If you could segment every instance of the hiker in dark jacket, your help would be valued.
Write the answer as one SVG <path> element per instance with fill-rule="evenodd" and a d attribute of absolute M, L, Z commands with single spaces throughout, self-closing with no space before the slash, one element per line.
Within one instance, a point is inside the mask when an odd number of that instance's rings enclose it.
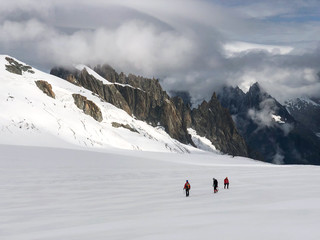
<path fill-rule="evenodd" d="M 218 191 L 218 183 L 217 179 L 213 178 L 213 181 L 214 193 L 217 193 Z"/>
<path fill-rule="evenodd" d="M 190 196 L 189 195 L 189 191 L 191 187 L 189 182 L 188 181 L 187 179 L 183 189 L 186 191 L 186 197 Z"/>

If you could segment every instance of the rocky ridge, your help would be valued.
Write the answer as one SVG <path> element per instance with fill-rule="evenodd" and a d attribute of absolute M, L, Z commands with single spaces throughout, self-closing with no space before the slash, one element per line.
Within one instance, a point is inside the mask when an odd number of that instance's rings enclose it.
<path fill-rule="evenodd" d="M 196 109 L 191 109 L 190 105 L 183 102 L 180 97 L 170 98 L 168 94 L 163 90 L 157 79 L 149 79 L 131 74 L 127 76 L 123 73 L 118 74 L 114 69 L 107 65 L 101 65 L 94 68 L 95 72 L 105 79 L 109 80 L 109 84 L 98 79 L 85 68 L 81 70 L 60 68 L 53 68 L 50 73 L 89 90 L 98 95 L 104 100 L 126 111 L 129 115 L 133 115 L 138 119 L 146 122 L 153 126 L 162 126 L 171 137 L 183 143 L 194 145 L 187 129 L 192 128 L 196 130 L 199 135 L 207 137 L 217 149 L 224 153 L 242 156 L 248 156 L 247 147 L 245 142 L 238 132 L 228 111 L 221 106 L 215 95 L 212 98 L 209 102 L 204 102 Z"/>

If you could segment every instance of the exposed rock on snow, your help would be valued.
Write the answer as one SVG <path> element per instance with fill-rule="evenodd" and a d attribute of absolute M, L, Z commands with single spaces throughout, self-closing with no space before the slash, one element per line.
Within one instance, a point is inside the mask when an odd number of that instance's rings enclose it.
<path fill-rule="evenodd" d="M 133 132 L 140 133 L 134 128 L 133 128 L 128 124 L 123 124 L 115 122 L 112 122 L 112 126 L 116 128 L 120 128 L 121 127 L 129 130 Z"/>
<path fill-rule="evenodd" d="M 31 66 L 25 65 L 22 64 L 17 62 L 17 61 L 12 58 L 8 57 L 4 58 L 9 62 L 9 65 L 4 65 L 6 66 L 6 70 L 10 72 L 15 74 L 22 75 L 22 73 L 28 71 L 26 72 L 33 73 L 34 73 Z"/>
<path fill-rule="evenodd" d="M 89 100 L 85 97 L 79 94 L 72 94 L 73 98 L 74 98 L 74 102 L 78 108 L 82 109 L 83 110 L 85 114 L 92 116 L 93 118 L 99 122 L 101 122 L 103 119 L 101 111 L 99 107 L 93 102 Z"/>
<path fill-rule="evenodd" d="M 55 98 L 55 93 L 53 92 L 51 84 L 48 83 L 48 82 L 41 80 L 37 80 L 39 81 L 35 81 L 36 84 L 39 89 L 43 91 L 43 93 L 44 93 L 50 97 Z"/>

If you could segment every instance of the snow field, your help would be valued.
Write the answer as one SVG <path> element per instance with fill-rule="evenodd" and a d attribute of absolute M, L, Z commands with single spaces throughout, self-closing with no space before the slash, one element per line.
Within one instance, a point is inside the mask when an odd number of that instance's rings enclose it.
<path fill-rule="evenodd" d="M 5 67 L 8 63 L 4 55 L 0 55 L 0 106 L 2 110 L 0 113 L 0 144 L 5 144 L 33 146 L 64 147 L 78 148 L 82 147 L 93 148 L 118 148 L 135 150 L 165 152 L 187 152 L 194 148 L 186 146 L 173 139 L 161 128 L 155 128 L 142 121 L 140 121 L 129 115 L 124 111 L 102 100 L 90 91 L 72 84 L 64 80 L 33 68 L 34 73 L 24 72 L 21 76 L 7 71 Z M 90 116 L 84 114 L 82 110 L 78 109 L 74 103 L 72 95 L 74 93 L 83 95 L 88 99 L 92 101 L 101 109 L 103 120 L 101 123 L 96 121 Z M 43 80 L 52 85 L 52 89 L 56 96 L 55 99 L 49 97 L 42 92 L 34 83 L 38 80 Z M 124 128 L 116 128 L 112 127 L 113 122 L 127 125 L 139 132 L 132 132 Z M 86 67 L 89 73 L 101 80 L 106 84 L 111 84 L 92 70 Z M 78 68 L 82 69 L 86 66 L 79 65 Z"/>
<path fill-rule="evenodd" d="M 319 239 L 320 235 L 318 224 L 320 213 L 320 190 L 318 186 L 320 178 L 320 168 L 313 166 L 278 166 L 256 162 L 248 159 L 203 153 L 178 154 L 117 150 L 108 150 L 108 152 L 94 152 L 66 149 L 8 146 L 2 145 L 0 149 L 0 191 L 4 193 L 0 199 L 0 239 L 11 240 L 51 240 L 149 239 L 291 239 Z M 191 185 L 190 197 L 186 198 L 182 188 L 187 178 Z M 213 195 L 212 182 L 213 176 L 219 180 L 219 193 Z M 230 180 L 230 190 L 223 189 L 223 180 L 227 175 Z"/>

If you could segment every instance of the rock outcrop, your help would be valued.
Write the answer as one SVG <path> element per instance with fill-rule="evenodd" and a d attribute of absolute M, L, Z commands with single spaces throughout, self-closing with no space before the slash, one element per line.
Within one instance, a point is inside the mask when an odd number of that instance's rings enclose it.
<path fill-rule="evenodd" d="M 51 84 L 50 84 L 47 82 L 43 80 L 39 80 L 34 82 L 36 83 L 36 84 L 39 89 L 44 93 L 50 97 L 55 99 L 55 93 L 53 92 Z"/>
<path fill-rule="evenodd" d="M 7 65 L 5 65 L 7 71 L 8 71 L 15 74 L 22 75 L 23 71 L 24 72 L 34 73 L 31 66 L 21 64 L 16 61 L 12 58 L 8 57 L 4 58 L 7 60 L 9 64 Z"/>
<path fill-rule="evenodd" d="M 99 107 L 93 102 L 87 99 L 86 97 L 79 94 L 72 94 L 74 101 L 75 104 L 78 108 L 83 110 L 85 114 L 89 115 L 95 119 L 96 121 L 101 122 L 103 119 L 101 111 Z"/>

